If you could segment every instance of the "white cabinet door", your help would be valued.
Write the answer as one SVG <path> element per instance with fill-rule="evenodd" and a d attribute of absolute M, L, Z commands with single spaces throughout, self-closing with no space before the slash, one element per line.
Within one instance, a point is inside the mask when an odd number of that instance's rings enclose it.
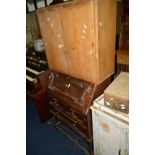
<path fill-rule="evenodd" d="M 94 109 L 92 113 L 93 115 L 93 129 L 94 147 L 94 155 L 128 155 L 128 150 L 129 145 L 128 138 L 128 124 L 124 122 L 119 120 L 116 118 L 98 110 Z"/>

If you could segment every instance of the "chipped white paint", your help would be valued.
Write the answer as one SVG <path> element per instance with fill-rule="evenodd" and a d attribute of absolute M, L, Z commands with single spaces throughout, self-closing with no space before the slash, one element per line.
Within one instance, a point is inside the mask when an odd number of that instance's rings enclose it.
<path fill-rule="evenodd" d="M 110 103 L 108 102 L 105 103 L 109 106 L 110 106 Z"/>
<path fill-rule="evenodd" d="M 86 37 L 82 35 L 83 40 L 84 38 Z"/>
<path fill-rule="evenodd" d="M 84 28 L 87 29 L 87 27 L 88 26 L 84 25 Z"/>
<path fill-rule="evenodd" d="M 53 28 L 54 26 L 51 22 L 50 26 Z"/>
<path fill-rule="evenodd" d="M 61 44 L 59 44 L 58 47 L 61 48 Z"/>
<path fill-rule="evenodd" d="M 70 82 L 67 87 L 69 88 L 70 86 Z"/>
<path fill-rule="evenodd" d="M 99 24 L 101 28 L 102 25 L 102 22 L 100 20 Z"/>
<path fill-rule="evenodd" d="M 90 49 L 89 54 L 93 54 L 93 51 L 91 50 Z"/>
<path fill-rule="evenodd" d="M 125 109 L 126 108 L 124 104 L 121 104 L 121 109 Z"/>
<path fill-rule="evenodd" d="M 65 46 L 63 44 L 59 44 L 58 46 L 59 48 L 63 48 Z"/>
<path fill-rule="evenodd" d="M 70 83 L 69 84 L 65 84 L 66 87 L 69 88 L 71 86 Z"/>
<path fill-rule="evenodd" d="M 113 99 L 115 98 L 110 98 L 111 101 L 115 100 Z"/>
<path fill-rule="evenodd" d="M 59 39 L 61 36 L 60 34 L 57 35 Z"/>
<path fill-rule="evenodd" d="M 93 126 L 93 130 L 94 150 L 94 155 L 104 155 L 102 154 L 109 155 L 128 155 L 129 153 L 129 134 L 128 123 L 127 119 L 123 119 L 125 116 L 122 117 L 120 121 L 120 117 L 112 112 L 113 110 L 109 108 L 109 112 L 106 111 L 105 113 L 104 108 L 102 108 L 102 112 L 99 108 L 100 107 L 105 107 L 104 104 L 105 103 L 100 103 L 96 100 L 95 99 L 94 104 L 91 108 L 92 110 Z M 97 107 L 96 105 L 100 106 L 98 107 Z M 119 113 L 118 111 L 119 115 L 122 115 Z M 103 98 L 102 101 L 104 101 Z"/>
<path fill-rule="evenodd" d="M 86 33 L 85 29 L 84 28 L 83 30 L 82 30 L 85 35 Z"/>
<path fill-rule="evenodd" d="M 45 19 L 48 21 L 50 21 L 50 18 L 48 17 Z"/>

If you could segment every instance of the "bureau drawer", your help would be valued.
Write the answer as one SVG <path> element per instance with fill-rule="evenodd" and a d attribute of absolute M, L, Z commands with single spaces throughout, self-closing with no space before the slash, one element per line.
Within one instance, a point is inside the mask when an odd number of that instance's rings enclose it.
<path fill-rule="evenodd" d="M 70 108 L 69 110 L 70 114 L 70 116 L 72 116 L 78 123 L 78 124 L 82 125 L 87 126 L 88 124 L 87 116 L 85 115 L 84 115 L 78 113 L 74 110 Z"/>
<path fill-rule="evenodd" d="M 61 121 L 66 124 L 72 129 L 80 135 L 87 140 L 90 139 L 91 135 L 89 135 L 88 128 L 85 127 L 80 125 L 74 120 L 70 117 L 69 117 L 63 113 L 59 111 L 56 109 L 50 109 L 50 113 L 55 116 Z"/>
<path fill-rule="evenodd" d="M 74 111 L 70 110 L 69 111 L 69 107 L 68 110 L 66 107 L 62 106 L 57 103 L 49 102 L 49 109 L 55 110 L 59 112 L 63 115 L 66 115 L 69 119 L 73 119 L 72 120 L 85 128 L 87 128 L 87 118 L 86 120 L 87 117 L 86 116 L 82 118 L 83 117 L 79 117 L 79 115 L 77 115 Z"/>
<path fill-rule="evenodd" d="M 58 103 L 58 102 L 51 101 L 49 102 L 50 108 L 51 108 L 60 112 L 63 114 L 67 115 L 68 117 L 72 119 L 77 123 L 82 126 L 87 127 L 88 125 L 87 116 L 77 113 L 76 111 L 66 106 L 64 106 Z"/>

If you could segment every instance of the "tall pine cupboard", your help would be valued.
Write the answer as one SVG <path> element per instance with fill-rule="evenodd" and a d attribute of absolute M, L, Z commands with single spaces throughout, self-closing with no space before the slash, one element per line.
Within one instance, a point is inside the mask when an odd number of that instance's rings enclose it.
<path fill-rule="evenodd" d="M 45 51 L 47 56 L 49 68 L 59 72 L 67 74 L 92 83 L 99 84 L 106 79 L 111 76 L 114 72 L 115 45 L 116 29 L 116 0 L 73 0 L 66 2 L 57 4 L 44 8 L 37 10 L 37 15 L 42 37 L 45 45 Z"/>

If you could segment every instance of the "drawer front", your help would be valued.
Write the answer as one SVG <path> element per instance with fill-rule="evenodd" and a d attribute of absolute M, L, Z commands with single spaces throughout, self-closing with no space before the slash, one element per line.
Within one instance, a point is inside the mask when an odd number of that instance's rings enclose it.
<path fill-rule="evenodd" d="M 59 119 L 61 119 L 59 120 L 66 124 L 81 136 L 86 139 L 89 139 L 90 135 L 89 137 L 88 129 L 80 126 L 81 125 L 79 125 L 72 119 L 66 115 L 62 113 L 61 112 L 56 110 L 57 109 L 51 109 L 49 110 L 51 114 L 55 116 Z"/>
<path fill-rule="evenodd" d="M 79 124 L 80 122 L 82 126 L 83 125 L 87 126 L 88 122 L 87 120 L 87 116 L 78 112 L 72 108 L 68 106 L 66 106 L 60 102 L 60 101 L 53 97 L 50 97 L 49 101 L 50 100 L 49 104 L 55 107 L 59 110 L 61 111 L 70 117 L 71 117 L 76 120 L 78 120 Z"/>
<path fill-rule="evenodd" d="M 84 126 L 86 128 L 88 124 L 87 117 L 87 116 L 77 113 L 76 111 L 71 108 L 69 108 L 60 104 L 57 103 L 59 102 L 49 102 L 50 107 L 56 110 L 61 112 L 62 113 L 66 115 L 70 118 L 71 118 L 77 123 L 82 126 Z"/>
<path fill-rule="evenodd" d="M 81 119 L 81 116 L 80 118 L 78 113 L 77 115 L 73 110 L 68 108 L 68 109 L 64 106 L 62 106 L 57 103 L 53 102 L 49 102 L 49 107 L 50 107 L 49 109 L 51 110 L 49 110 L 51 114 L 55 116 L 63 122 L 67 124 L 70 127 L 76 132 L 82 136 L 83 138 L 88 139 L 89 139 L 90 135 L 88 131 L 87 119 L 86 115 L 84 119 Z"/>

